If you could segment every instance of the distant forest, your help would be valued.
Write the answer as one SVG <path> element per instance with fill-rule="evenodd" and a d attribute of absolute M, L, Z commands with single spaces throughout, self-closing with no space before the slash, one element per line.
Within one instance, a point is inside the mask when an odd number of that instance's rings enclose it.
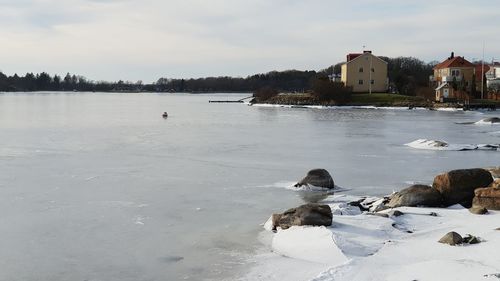
<path fill-rule="evenodd" d="M 264 87 L 270 87 L 280 91 L 299 92 L 304 92 L 312 89 L 314 81 L 332 74 L 340 75 L 342 62 L 319 71 L 303 71 L 297 70 L 273 71 L 263 74 L 252 75 L 245 78 L 237 77 L 212 77 L 192 79 L 178 79 L 160 78 L 155 83 L 143 84 L 141 80 L 136 82 L 122 81 L 115 82 L 97 81 L 91 81 L 82 76 L 66 74 L 64 78 L 57 75 L 52 76 L 44 72 L 38 74 L 28 73 L 23 76 L 14 75 L 8 76 L 0 72 L 0 91 L 8 92 L 23 91 L 83 91 L 106 92 L 186 92 L 195 93 L 218 92 L 253 92 Z M 432 69 L 436 63 L 426 63 L 416 58 L 410 57 L 402 57 L 394 58 L 380 57 L 388 62 L 388 72 L 391 92 L 414 96 L 418 88 L 427 87 L 429 76 L 433 74 Z"/>

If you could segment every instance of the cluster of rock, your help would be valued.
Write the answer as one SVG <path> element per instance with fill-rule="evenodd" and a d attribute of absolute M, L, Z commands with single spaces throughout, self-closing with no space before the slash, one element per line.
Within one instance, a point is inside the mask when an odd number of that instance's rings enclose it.
<path fill-rule="evenodd" d="M 368 210 L 375 212 L 386 209 L 405 206 L 412 207 L 418 206 L 431 207 L 446 207 L 456 204 L 460 204 L 476 214 L 486 214 L 488 209 L 495 210 L 500 210 L 500 177 L 494 180 L 493 176 L 500 174 L 499 168 L 485 169 L 470 169 L 454 170 L 435 176 L 432 186 L 422 185 L 414 185 L 395 193 L 379 202 L 371 202 L 371 206 L 365 206 L 366 202 L 355 202 L 351 204 L 359 207 L 363 212 Z M 280 214 L 273 214 L 272 218 L 273 230 L 277 228 L 286 229 L 292 226 L 308 225 L 319 226 L 332 226 L 332 212 L 329 205 L 309 203 L 286 211 Z M 327 189 L 333 190 L 334 182 L 329 172 L 324 169 L 315 169 L 308 172 L 306 176 L 295 185 L 297 187 L 310 185 Z"/>
<path fill-rule="evenodd" d="M 272 227 L 274 231 L 278 226 L 282 229 L 287 229 L 293 226 L 309 225 L 318 226 L 328 226 L 332 225 L 332 212 L 329 205 L 311 203 L 290 209 L 281 214 L 272 214 Z M 313 169 L 308 172 L 304 178 L 294 185 L 295 187 L 308 186 L 322 187 L 323 188 L 332 190 L 334 187 L 334 183 L 333 179 L 328 171 L 324 169 Z"/>
<path fill-rule="evenodd" d="M 438 242 L 454 246 L 456 245 L 467 244 L 477 244 L 481 242 L 480 238 L 477 237 L 469 234 L 464 237 L 457 233 L 452 231 L 444 235 Z"/>
<path fill-rule="evenodd" d="M 493 180 L 492 174 L 488 171 L 484 169 L 463 169 L 459 170 L 454 170 L 435 176 L 432 186 L 420 185 L 414 185 L 393 194 L 386 206 L 392 208 L 403 206 L 447 207 L 456 204 L 460 204 L 465 207 L 469 208 L 474 207 L 470 210 L 481 210 L 482 208 L 489 209 L 500 210 L 500 179 Z"/>

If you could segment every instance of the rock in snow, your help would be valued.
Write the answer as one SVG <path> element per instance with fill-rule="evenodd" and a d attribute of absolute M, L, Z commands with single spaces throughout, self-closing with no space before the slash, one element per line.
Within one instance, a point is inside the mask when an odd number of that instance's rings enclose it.
<path fill-rule="evenodd" d="M 330 174 L 327 170 L 323 169 L 314 169 L 309 171 L 305 177 L 294 186 L 298 187 L 306 185 L 307 186 L 311 186 L 309 185 L 320 187 L 332 189 L 334 188 L 334 181 Z"/>
<path fill-rule="evenodd" d="M 422 185 L 414 185 L 393 194 L 387 206 L 392 208 L 396 207 L 405 206 L 424 206 L 435 207 L 443 205 L 443 199 L 441 193 L 435 189 L 430 186 Z"/>
<path fill-rule="evenodd" d="M 323 205 L 310 203 L 298 207 L 290 209 L 281 214 L 273 214 L 272 217 L 273 229 L 279 227 L 282 229 L 286 229 L 292 226 L 301 226 L 305 225 L 322 226 L 330 226 L 332 223 L 332 213 L 331 209 L 329 205 Z"/>
<path fill-rule="evenodd" d="M 474 196 L 474 190 L 477 188 L 489 186 L 493 180 L 491 174 L 487 171 L 483 169 L 463 169 L 459 170 L 453 170 L 436 176 L 432 186 L 442 194 L 444 200 L 444 204 L 448 206 L 455 204 L 461 204 L 469 208 L 472 204 L 472 200 Z"/>
<path fill-rule="evenodd" d="M 441 243 L 448 244 L 453 246 L 456 245 L 461 244 L 463 243 L 463 239 L 461 235 L 455 232 L 449 232 L 441 238 L 438 242 Z"/>

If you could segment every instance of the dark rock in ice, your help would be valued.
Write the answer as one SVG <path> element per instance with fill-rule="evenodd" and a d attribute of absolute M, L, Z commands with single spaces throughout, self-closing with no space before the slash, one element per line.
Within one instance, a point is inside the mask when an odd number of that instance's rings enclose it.
<path fill-rule="evenodd" d="M 281 214 L 273 214 L 272 217 L 273 231 L 278 227 L 283 229 L 287 229 L 292 226 L 312 225 L 315 226 L 330 226 L 332 223 L 332 214 L 331 209 L 329 205 L 323 205 L 311 203 L 290 209 Z"/>
<path fill-rule="evenodd" d="M 180 261 L 184 259 L 184 257 L 180 256 L 164 256 L 166 257 L 162 257 L 158 259 L 162 261 L 162 262 L 171 263 L 175 263 Z"/>
<path fill-rule="evenodd" d="M 323 169 L 314 169 L 309 171 L 305 177 L 294 186 L 297 187 L 304 186 L 309 186 L 309 185 L 326 188 L 333 189 L 334 187 L 334 181 L 330 174 L 327 170 Z"/>
<path fill-rule="evenodd" d="M 491 277 L 495 277 L 499 279 L 500 279 L 500 273 L 496 273 L 492 274 L 488 274 L 482 275 L 487 278 Z"/>
<path fill-rule="evenodd" d="M 488 118 L 485 118 L 481 120 L 482 122 L 487 123 L 500 123 L 500 118 L 498 117 L 492 117 Z"/>

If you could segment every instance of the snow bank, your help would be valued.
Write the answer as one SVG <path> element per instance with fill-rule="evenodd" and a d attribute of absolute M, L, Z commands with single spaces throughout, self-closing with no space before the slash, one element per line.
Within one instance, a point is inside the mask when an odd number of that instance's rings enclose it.
<path fill-rule="evenodd" d="M 408 106 L 404 107 L 403 106 L 399 107 L 386 107 L 380 106 L 382 107 L 374 106 L 329 106 L 307 105 L 293 105 L 271 104 L 250 104 L 250 103 L 247 105 L 258 107 L 270 107 L 279 108 L 277 107 L 286 108 L 293 108 L 316 109 L 352 109 L 385 110 L 408 110 Z M 427 110 L 426 108 L 420 107 L 415 107 L 411 109 L 414 110 Z"/>
<path fill-rule="evenodd" d="M 343 253 L 333 241 L 333 232 L 325 227 L 300 227 L 294 226 L 286 230 L 279 229 L 273 238 L 272 244 L 272 248 L 274 252 L 280 255 L 291 258 L 299 259 L 311 262 L 320 263 L 330 265 L 339 265 L 349 261 Z"/>
<path fill-rule="evenodd" d="M 242 280 L 312 280 L 316 281 L 369 280 L 496 280 L 492 274 L 500 273 L 500 255 L 496 252 L 500 247 L 500 231 L 495 229 L 499 227 L 500 211 L 491 211 L 486 215 L 475 215 L 458 205 L 451 208 L 420 208 L 406 207 L 396 208 L 405 214 L 398 217 L 381 217 L 353 211 L 353 207 L 345 203 L 361 199 L 348 195 L 332 196 L 328 202 L 332 210 L 341 209 L 343 215 L 333 214 L 333 225 L 329 227 L 293 227 L 287 230 L 278 229 L 271 239 L 271 251 L 256 257 L 255 266 Z M 456 231 L 462 235 L 471 234 L 479 237 L 483 242 L 479 244 L 459 246 L 450 246 L 436 242 L 449 231 Z M 429 216 L 434 212 L 438 216 Z"/>
<path fill-rule="evenodd" d="M 450 144 L 444 141 L 439 140 L 419 139 L 404 145 L 417 149 L 434 150 L 460 151 L 471 150 L 499 150 L 500 144 Z"/>

